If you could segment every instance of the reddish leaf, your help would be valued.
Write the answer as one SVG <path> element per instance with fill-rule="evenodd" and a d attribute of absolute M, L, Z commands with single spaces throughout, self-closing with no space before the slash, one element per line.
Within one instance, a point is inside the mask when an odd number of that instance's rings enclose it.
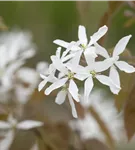
<path fill-rule="evenodd" d="M 131 92 L 127 101 L 126 106 L 125 104 L 124 116 L 124 120 L 126 132 L 129 140 L 131 139 L 135 132 L 135 85 Z"/>

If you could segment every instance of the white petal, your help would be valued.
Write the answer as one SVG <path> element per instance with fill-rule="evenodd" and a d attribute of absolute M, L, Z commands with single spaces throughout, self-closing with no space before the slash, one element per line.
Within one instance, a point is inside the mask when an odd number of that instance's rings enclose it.
<path fill-rule="evenodd" d="M 62 58 L 62 62 L 65 62 L 69 60 L 74 57 L 75 57 L 75 54 L 73 53 L 70 54 Z"/>
<path fill-rule="evenodd" d="M 109 76 L 112 80 L 114 84 L 118 86 L 119 87 L 120 87 L 120 79 L 119 74 L 115 67 L 116 66 L 112 66 L 110 69 Z M 119 93 L 120 89 L 119 90 L 118 92 L 118 89 L 114 88 L 116 87 L 111 86 L 110 89 L 113 93 Z"/>
<path fill-rule="evenodd" d="M 82 81 L 89 77 L 89 74 L 75 74 L 74 77 L 75 78 L 81 81 Z"/>
<path fill-rule="evenodd" d="M 118 94 L 118 92 L 119 92 L 121 88 L 114 84 L 110 77 L 103 75 L 96 75 L 96 77 L 101 83 L 110 87 L 111 88 L 116 89 L 112 91 L 114 94 Z"/>
<path fill-rule="evenodd" d="M 106 58 L 109 58 L 109 55 L 106 49 L 97 43 L 94 44 L 95 46 L 96 51 L 95 49 L 96 53 L 97 54 L 98 54 Z"/>
<path fill-rule="evenodd" d="M 85 27 L 80 25 L 78 31 L 78 35 L 79 41 L 81 44 L 86 46 L 88 41 L 87 40 L 86 30 Z"/>
<path fill-rule="evenodd" d="M 36 128 L 42 126 L 43 126 L 44 123 L 39 121 L 29 120 L 25 120 L 27 121 L 23 121 L 17 124 L 17 127 L 18 129 L 27 130 L 34 128 Z"/>
<path fill-rule="evenodd" d="M 60 90 L 62 91 L 59 91 L 55 100 L 56 103 L 60 105 L 65 101 L 67 93 L 68 92 L 64 90 Z"/>
<path fill-rule="evenodd" d="M 95 62 L 95 58 L 97 57 L 96 52 L 96 50 L 94 46 L 92 46 L 88 48 L 84 51 L 84 54 L 86 61 L 89 66 L 91 66 L 91 63 Z"/>
<path fill-rule="evenodd" d="M 86 80 L 84 86 L 84 99 L 87 103 L 88 102 L 89 96 L 92 90 L 94 85 L 93 82 L 92 76 L 91 76 L 87 79 Z"/>
<path fill-rule="evenodd" d="M 43 82 L 42 80 L 38 86 L 38 91 L 41 91 L 48 81 L 47 80 L 43 80 Z"/>
<path fill-rule="evenodd" d="M 9 150 L 12 143 L 14 139 L 14 137 L 15 135 L 13 130 L 11 130 L 6 134 L 4 139 L 0 141 L 0 150 Z"/>
<path fill-rule="evenodd" d="M 40 74 L 40 76 L 42 79 L 46 79 L 48 77 L 44 76 L 46 75 Z"/>
<path fill-rule="evenodd" d="M 63 59 L 70 51 L 74 51 L 72 52 L 77 51 L 82 49 L 80 48 L 78 43 L 78 42 L 71 41 L 73 42 L 70 42 L 67 48 L 63 53 L 61 58 Z"/>
<path fill-rule="evenodd" d="M 135 68 L 124 61 L 116 61 L 115 64 L 120 70 L 126 72 L 127 73 L 131 73 L 135 72 Z"/>
<path fill-rule="evenodd" d="M 106 70 L 112 66 L 113 64 L 113 62 L 111 58 L 107 58 L 109 59 L 106 59 L 103 61 L 96 62 L 93 64 L 94 68 L 95 71 L 98 72 L 102 72 Z"/>
<path fill-rule="evenodd" d="M 131 35 L 127 36 L 126 36 L 119 40 L 115 47 L 113 52 L 113 56 L 117 56 L 122 53 L 125 49 L 131 37 Z"/>
<path fill-rule="evenodd" d="M 55 56 L 51 56 L 51 61 L 52 59 L 53 64 L 57 70 L 59 70 L 61 72 L 65 73 L 65 74 L 69 71 L 67 69 L 59 58 Z"/>
<path fill-rule="evenodd" d="M 108 27 L 104 25 L 104 27 L 103 25 L 100 29 L 99 27 L 99 30 L 90 37 L 91 39 L 89 45 L 89 46 L 96 43 L 102 36 L 104 36 L 108 29 Z"/>
<path fill-rule="evenodd" d="M 46 95 L 49 95 L 52 91 L 61 87 L 67 82 L 68 78 L 64 78 L 62 79 L 61 79 L 55 82 L 46 89 L 45 92 Z"/>
<path fill-rule="evenodd" d="M 110 86 L 111 82 L 110 78 L 108 76 L 102 75 L 96 75 L 96 77 L 101 83 L 105 85 Z"/>
<path fill-rule="evenodd" d="M 8 122 L 2 121 L 0 121 L 0 129 L 10 129 L 11 127 L 11 126 Z"/>
<path fill-rule="evenodd" d="M 69 102 L 71 106 L 72 112 L 73 117 L 77 118 L 78 117 L 77 114 L 74 102 L 70 93 L 68 93 Z"/>
<path fill-rule="evenodd" d="M 69 43 L 62 40 L 61 40 L 57 39 L 59 40 L 54 40 L 53 43 L 54 43 L 65 48 L 67 48 L 69 44 Z"/>
<path fill-rule="evenodd" d="M 120 87 L 120 79 L 118 71 L 116 70 L 115 66 L 112 66 L 110 69 L 109 76 L 116 85 Z"/>
<path fill-rule="evenodd" d="M 79 50 L 81 51 L 76 51 L 78 52 L 74 53 L 74 57 L 71 59 L 69 63 L 71 63 L 72 66 L 76 68 L 77 68 L 80 62 L 80 60 L 83 50 Z"/>
<path fill-rule="evenodd" d="M 59 59 L 60 58 L 61 52 L 61 47 L 58 47 L 56 51 L 56 55 Z"/>
<path fill-rule="evenodd" d="M 78 94 L 79 96 L 78 92 L 78 88 L 76 84 L 73 80 L 70 80 L 69 84 L 69 88 L 68 89 L 73 98 L 78 102 L 79 102 L 79 99 Z"/>

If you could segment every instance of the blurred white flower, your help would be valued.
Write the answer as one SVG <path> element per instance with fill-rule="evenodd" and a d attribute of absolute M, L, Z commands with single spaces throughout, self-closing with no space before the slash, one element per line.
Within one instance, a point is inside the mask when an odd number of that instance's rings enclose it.
<path fill-rule="evenodd" d="M 10 115 L 9 114 L 8 121 L 0 121 L 0 130 L 5 130 L 8 132 L 5 135 L 4 139 L 0 141 L 0 149 L 3 150 L 8 150 L 10 147 L 14 139 L 15 135 L 15 130 L 13 129 L 28 130 L 39 127 L 43 126 L 44 124 L 43 122 L 31 120 L 27 120 L 19 122 L 14 118 L 12 117 L 14 116 Z"/>
<path fill-rule="evenodd" d="M 2 95 L 6 92 L 5 96 L 9 90 L 11 90 L 14 85 L 14 75 L 17 70 L 25 63 L 25 60 L 34 56 L 36 51 L 35 50 L 35 46 L 32 42 L 32 38 L 30 34 L 31 33 L 21 31 L 19 30 L 14 30 L 10 32 L 9 31 L 1 33 L 0 38 L 0 94 L 2 94 Z"/>
<path fill-rule="evenodd" d="M 11 130 L 9 131 L 5 134 L 4 139 L 3 138 L 0 142 L 0 149 L 3 150 L 9 150 L 10 147 L 14 139 L 14 131 Z"/>
<path fill-rule="evenodd" d="M 36 67 L 36 71 L 41 74 L 46 74 L 47 70 L 48 70 L 49 64 L 47 62 L 43 61 L 42 62 L 38 62 Z"/>
<path fill-rule="evenodd" d="M 16 81 L 14 86 L 16 87 L 14 87 L 15 91 L 15 98 L 16 96 L 15 100 L 16 99 L 22 104 L 28 103 L 27 102 L 37 86 L 39 81 L 40 81 L 40 78 L 38 72 L 34 69 L 26 67 L 23 67 L 21 68 L 17 71 L 15 75 Z"/>
<path fill-rule="evenodd" d="M 101 141 L 106 142 L 106 138 L 98 123 L 92 115 L 92 114 L 87 112 L 87 109 L 91 106 L 95 109 L 99 116 L 103 121 L 108 129 L 110 133 L 116 142 L 121 141 L 127 139 L 125 138 L 123 121 L 121 116 L 118 116 L 117 111 L 115 107 L 113 102 L 113 98 L 110 98 L 105 91 L 106 90 L 96 89 L 91 93 L 89 100 L 90 101 L 84 101 L 82 98 L 81 103 L 81 104 L 84 108 L 86 110 L 85 117 L 82 119 L 73 120 L 69 123 L 72 129 L 77 131 L 79 132 L 82 139 L 85 140 L 91 138 L 96 138 Z"/>

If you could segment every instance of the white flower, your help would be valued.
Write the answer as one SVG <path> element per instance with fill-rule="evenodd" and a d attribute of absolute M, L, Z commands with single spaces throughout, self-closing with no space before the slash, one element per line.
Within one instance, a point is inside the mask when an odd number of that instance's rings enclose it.
<path fill-rule="evenodd" d="M 107 31 L 108 30 L 107 26 L 102 26 L 104 27 L 99 28 L 99 30 L 91 36 L 90 37 L 90 41 L 88 44 L 87 34 L 86 36 L 86 31 L 85 27 L 80 25 L 78 29 L 78 37 L 79 41 L 75 42 L 73 41 L 70 43 L 60 40 L 59 39 L 54 41 L 54 43 L 63 47 L 67 49 L 66 52 L 67 54 L 71 49 L 71 52 L 76 52 L 81 51 L 81 53 L 84 52 L 84 55 L 89 54 L 89 56 L 91 56 L 94 60 L 97 56 L 96 51 L 95 52 L 95 47 L 93 46 L 92 45 L 96 43 Z"/>
<path fill-rule="evenodd" d="M 117 86 L 120 87 L 120 79 L 119 74 L 116 68 L 117 67 L 122 71 L 126 72 L 127 73 L 131 73 L 135 72 L 135 68 L 124 61 L 119 61 L 119 56 L 125 49 L 127 44 L 131 37 L 131 35 L 123 37 L 120 41 L 119 39 L 119 41 L 116 45 L 113 52 L 112 57 L 110 57 L 106 50 L 102 47 L 96 43 L 95 45 L 96 49 L 96 52 L 100 55 L 108 59 L 108 61 L 112 62 L 112 65 L 111 66 L 109 75 L 110 77 Z M 112 87 L 110 87 L 111 91 L 113 92 L 116 90 Z"/>
<path fill-rule="evenodd" d="M 60 70 L 58 69 L 60 69 L 59 66 L 55 67 L 56 66 L 53 62 L 52 64 L 50 64 L 48 69 L 46 70 L 48 71 L 44 71 L 46 72 L 40 74 L 40 77 L 44 80 L 39 84 L 38 89 L 40 92 L 47 83 L 48 82 L 55 82 L 57 80 L 55 76 L 56 69 Z M 59 62 L 63 65 L 64 62 L 71 59 L 74 55 L 75 54 L 70 54 L 68 55 L 64 53 L 63 53 L 61 57 L 61 47 L 58 47 L 56 51 L 56 55 L 53 55 L 52 58 L 55 57 L 57 60 Z"/>
<path fill-rule="evenodd" d="M 8 130 L 6 136 L 5 134 L 5 138 L 1 141 L 0 142 L 0 149 L 4 150 L 8 150 L 10 147 L 12 143 L 15 136 L 15 131 L 14 129 L 28 130 L 39 127 L 43 126 L 43 122 L 31 120 L 28 120 L 22 121 L 18 123 L 16 119 L 14 119 L 12 115 L 9 115 L 8 120 L 9 121 L 0 121 L 0 130 Z"/>
<path fill-rule="evenodd" d="M 114 105 L 112 97 L 105 92 L 105 90 L 99 89 L 94 89 L 91 94 L 88 102 L 83 100 L 82 98 L 81 103 L 81 104 L 84 108 L 86 113 L 84 118 L 70 121 L 69 125 L 70 125 L 73 130 L 75 130 L 79 131 L 80 135 L 83 140 L 86 140 L 92 138 L 92 139 L 95 138 L 101 141 L 106 143 L 106 137 L 102 130 L 101 129 L 98 123 L 95 119 L 92 114 L 87 112 L 87 111 L 89 108 L 89 106 L 92 106 L 98 114 L 101 119 L 105 124 L 108 130 L 115 141 L 118 142 L 126 139 L 126 137 L 124 131 L 124 125 L 121 116 L 118 116 L 117 111 Z"/>
<path fill-rule="evenodd" d="M 39 81 L 40 81 L 39 75 L 37 71 L 36 73 L 36 70 L 32 69 L 33 68 L 24 67 L 22 68 L 21 68 L 16 72 L 15 77 L 14 90 L 15 88 L 15 95 L 16 99 L 21 103 L 19 104 L 23 104 L 27 103 L 27 102 L 37 86 Z"/>
<path fill-rule="evenodd" d="M 24 32 L 17 30 L 16 30 L 9 32 L 5 32 L 1 34 L 0 39 L 0 83 L 1 81 L 0 91 L 4 91 L 3 89 L 9 90 L 13 87 L 14 83 L 14 75 L 17 70 L 24 64 L 26 59 L 33 57 L 35 54 L 35 45 L 32 43 L 31 36 L 28 32 Z"/>
<path fill-rule="evenodd" d="M 78 88 L 75 82 L 74 81 L 74 74 L 75 76 L 74 68 L 76 71 L 76 68 L 75 68 L 77 64 L 76 61 L 78 61 L 78 53 L 72 60 L 72 64 L 73 62 L 76 63 L 71 65 L 71 61 L 70 63 L 63 63 L 62 59 L 56 55 L 51 56 L 52 64 L 55 69 L 55 70 L 59 71 L 57 78 L 55 76 L 55 81 L 50 78 L 49 77 L 49 81 L 47 77 L 46 77 L 42 75 L 44 79 L 39 85 L 39 90 L 41 90 L 47 82 L 52 82 L 52 84 L 45 90 L 45 94 L 48 95 L 54 90 L 59 88 L 62 87 L 62 89 L 58 94 L 56 98 L 56 103 L 61 104 L 65 101 L 66 97 L 66 95 L 68 95 L 69 101 L 72 109 L 72 113 L 74 117 L 77 117 L 77 115 L 75 107 L 73 99 L 79 103 Z M 68 55 L 67 56 L 67 58 L 70 58 Z M 72 100 L 72 96 L 73 98 Z"/>
<path fill-rule="evenodd" d="M 117 94 L 119 90 L 119 86 L 118 88 L 115 84 L 114 85 L 111 79 L 107 76 L 99 74 L 99 73 L 104 71 L 108 69 L 110 67 L 110 63 L 109 65 L 108 60 L 106 60 L 98 62 L 94 62 L 92 63 L 90 59 L 86 59 L 88 66 L 84 67 L 82 67 L 82 70 L 78 72 L 77 73 L 75 76 L 77 79 L 84 81 L 82 80 L 85 80 L 84 87 L 84 100 L 88 101 L 89 97 L 90 94 L 92 90 L 94 85 L 93 80 L 93 78 L 95 78 L 100 82 L 105 85 L 109 86 L 110 87 L 114 87 L 112 88 L 116 90 L 112 92 L 115 94 Z"/>
<path fill-rule="evenodd" d="M 24 130 L 28 130 L 33 128 L 37 128 L 38 127 L 43 126 L 43 123 L 39 121 L 29 120 L 22 121 L 18 123 L 17 120 L 12 117 L 12 115 L 9 115 L 7 123 L 6 121 L 0 121 L 0 129 L 4 130 L 11 129 L 12 130 L 14 128 Z"/>

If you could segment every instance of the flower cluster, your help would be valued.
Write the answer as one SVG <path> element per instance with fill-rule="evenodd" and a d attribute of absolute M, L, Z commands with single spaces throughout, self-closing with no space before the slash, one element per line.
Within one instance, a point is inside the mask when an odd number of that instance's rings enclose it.
<path fill-rule="evenodd" d="M 49 67 L 47 71 L 40 75 L 43 80 L 38 86 L 39 92 L 48 82 L 52 84 L 45 89 L 45 94 L 48 95 L 56 89 L 61 88 L 56 97 L 55 103 L 62 104 L 65 100 L 67 96 L 72 109 L 72 113 L 75 118 L 77 118 L 77 113 L 75 107 L 74 101 L 79 102 L 80 100 L 79 91 L 76 81 L 84 81 L 84 101 L 88 101 L 91 92 L 94 86 L 94 79 L 98 80 L 101 83 L 109 87 L 113 94 L 118 94 L 121 89 L 120 84 L 120 80 L 118 72 L 116 67 L 125 72 L 130 73 L 135 72 L 135 68 L 123 61 L 119 61 L 119 56 L 125 49 L 128 42 L 131 37 L 131 35 L 123 37 L 117 44 L 114 49 L 112 56 L 109 55 L 106 49 L 101 46 L 97 43 L 99 39 L 103 37 L 106 33 L 108 29 L 106 25 L 102 27 L 95 33 L 90 37 L 90 42 L 88 40 L 85 27 L 80 25 L 78 31 L 78 41 L 66 42 L 58 39 L 53 42 L 61 47 L 57 47 L 56 54 L 51 56 L 51 60 L 52 62 Z M 98 56 L 101 56 L 105 59 L 101 61 L 96 61 Z M 103 72 L 110 69 L 109 76 L 104 75 Z M 61 46 L 65 48 L 65 52 L 64 50 L 62 54 L 62 50 Z M 83 64 L 82 62 L 83 59 Z"/>
<path fill-rule="evenodd" d="M 36 52 L 35 48 L 36 48 L 34 43 L 32 41 L 32 37 L 30 33 L 22 31 L 16 29 L 14 30 L 9 32 L 9 31 L 1 33 L 0 38 L 0 98 L 0 103 L 2 104 L 7 104 L 8 108 L 9 108 L 7 121 L 1 120 L 0 121 L 0 135 L 3 139 L 0 142 L 0 149 L 4 150 L 8 150 L 13 142 L 14 139 L 16 135 L 16 130 L 32 130 L 33 128 L 37 128 L 43 126 L 44 124 L 45 123 L 39 121 L 33 120 L 24 120 L 20 122 L 16 121 L 18 120 L 22 120 L 24 113 L 24 105 L 30 100 L 30 96 L 34 93 L 34 91 L 37 86 L 40 79 L 39 73 L 42 73 L 41 69 L 42 70 L 46 70 L 48 63 L 44 62 L 39 62 L 36 67 L 36 69 L 22 66 L 26 63 L 26 60 L 34 56 Z M 1 135 L 4 131 L 4 135 L 1 136 Z M 12 109 L 13 105 L 15 109 Z M 6 109 L 6 105 L 5 106 Z"/>

